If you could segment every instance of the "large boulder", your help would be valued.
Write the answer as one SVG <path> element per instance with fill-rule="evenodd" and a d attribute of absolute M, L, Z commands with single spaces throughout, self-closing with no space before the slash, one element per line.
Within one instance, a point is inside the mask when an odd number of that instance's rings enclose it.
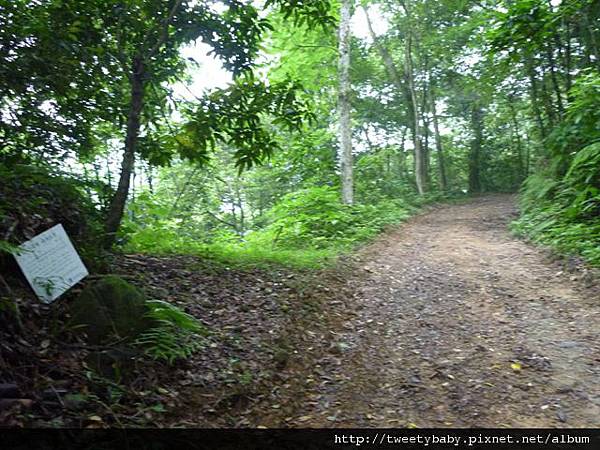
<path fill-rule="evenodd" d="M 146 315 L 148 311 L 145 296 L 141 290 L 117 276 L 107 276 L 86 287 L 76 299 L 71 304 L 72 325 L 81 327 L 88 337 L 88 342 L 92 344 L 103 344 L 116 341 L 125 342 L 133 340 L 142 332 L 152 327 L 153 323 Z"/>

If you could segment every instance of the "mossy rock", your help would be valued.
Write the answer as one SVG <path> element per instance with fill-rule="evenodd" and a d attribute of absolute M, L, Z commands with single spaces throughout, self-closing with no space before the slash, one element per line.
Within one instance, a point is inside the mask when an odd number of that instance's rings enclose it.
<path fill-rule="evenodd" d="M 81 327 L 88 337 L 88 341 L 93 344 L 102 344 L 118 340 L 131 341 L 142 332 L 147 330 L 153 326 L 153 321 L 146 316 L 148 309 L 145 296 L 141 290 L 117 276 L 107 276 L 87 287 L 80 294 L 72 303 L 70 307 L 72 316 L 72 325 Z"/>

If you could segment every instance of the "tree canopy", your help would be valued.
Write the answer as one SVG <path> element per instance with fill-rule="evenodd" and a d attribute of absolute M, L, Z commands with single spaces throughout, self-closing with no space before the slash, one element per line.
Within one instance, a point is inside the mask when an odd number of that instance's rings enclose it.
<path fill-rule="evenodd" d="M 131 230 L 164 226 L 189 228 L 190 239 L 211 242 L 212 235 L 235 235 L 242 243 L 272 228 L 276 214 L 269 211 L 290 195 L 313 195 L 313 189 L 344 190 L 344 202 L 365 205 L 399 201 L 407 207 L 441 195 L 524 189 L 522 199 L 529 219 L 519 225 L 525 233 L 547 204 L 565 203 L 554 217 L 558 231 L 573 221 L 594 221 L 598 208 L 598 187 L 593 166 L 597 158 L 598 5 L 594 0 L 498 0 L 447 2 L 423 0 L 346 2 L 310 1 L 271 0 L 260 4 L 248 1 L 50 0 L 0 2 L 1 83 L 0 156 L 5 167 L 38 166 L 56 175 L 78 178 L 104 222 L 104 241 L 107 248 L 118 238 L 133 245 Z M 232 76 L 231 84 L 208 91 L 191 92 L 184 98 L 176 93 L 210 62 L 182 56 L 182 49 L 201 42 Z M 168 216 L 140 214 L 156 204 L 173 205 Z M 340 40 L 340 10 L 350 36 L 345 47 Z"/>

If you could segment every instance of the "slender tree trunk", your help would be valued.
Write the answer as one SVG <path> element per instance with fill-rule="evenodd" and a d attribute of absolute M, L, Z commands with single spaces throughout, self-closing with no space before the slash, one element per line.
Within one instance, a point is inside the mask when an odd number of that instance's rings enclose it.
<path fill-rule="evenodd" d="M 109 206 L 105 226 L 105 247 L 110 248 L 114 242 L 123 214 L 128 195 L 131 176 L 135 162 L 135 155 L 139 134 L 144 96 L 144 86 L 145 68 L 143 60 L 140 56 L 136 56 L 133 60 L 132 64 L 131 83 L 131 95 L 130 108 L 128 116 L 126 136 L 124 153 L 122 161 L 120 178 L 116 192 Z"/>
<path fill-rule="evenodd" d="M 89 174 L 89 170 L 86 163 L 83 163 L 84 176 L 86 181 L 84 189 L 85 189 L 87 196 L 91 198 L 92 194 L 89 183 L 89 178 L 90 178 Z"/>
<path fill-rule="evenodd" d="M 596 37 L 594 27 L 589 18 L 589 11 L 584 11 L 583 16 L 585 24 L 584 27 L 587 33 L 588 39 L 586 39 L 588 42 L 589 51 L 595 58 L 596 65 L 600 70 L 600 46 Z M 588 5 L 588 10 L 594 6 L 592 5 Z M 590 62 L 591 64 L 591 57 Z"/>
<path fill-rule="evenodd" d="M 370 152 L 374 152 L 375 150 L 375 148 L 370 138 L 368 130 L 368 126 L 364 126 L 366 127 L 363 127 L 363 131 L 367 145 L 368 148 Z"/>
<path fill-rule="evenodd" d="M 564 55 L 565 76 L 565 80 L 567 93 L 567 99 L 570 100 L 570 93 L 572 85 L 572 77 L 571 73 L 572 69 L 572 58 L 571 31 L 571 27 L 569 22 L 563 19 L 563 26 L 565 29 L 566 39 L 566 43 L 563 55 Z"/>
<path fill-rule="evenodd" d="M 576 37 L 578 42 L 582 49 L 584 62 L 578 64 L 579 68 L 584 67 L 593 67 L 593 62 L 591 58 L 591 46 L 589 43 L 587 32 L 587 28 L 583 22 L 584 21 L 574 21 L 574 28 L 573 32 Z M 585 15 L 585 12 L 582 12 L 582 15 Z"/>
<path fill-rule="evenodd" d="M 193 169 L 189 174 L 181 188 L 178 189 L 175 200 L 171 206 L 168 213 L 167 218 L 173 217 L 176 212 L 180 202 L 186 192 L 188 188 L 192 183 L 195 175 L 199 169 L 199 165 L 195 165 Z M 175 176 L 175 182 L 177 179 Z"/>
<path fill-rule="evenodd" d="M 546 130 L 543 119 L 541 113 L 539 102 L 539 96 L 537 87 L 537 83 L 534 70 L 531 61 L 528 61 L 527 65 L 528 67 L 528 75 L 530 83 L 530 92 L 531 102 L 534 114 L 538 125 L 540 136 L 540 140 L 543 140 L 546 136 Z"/>
<path fill-rule="evenodd" d="M 349 75 L 350 59 L 350 30 L 351 8 L 351 0 L 342 0 L 340 14 L 339 37 L 339 96 L 338 100 L 339 118 L 339 131 L 341 150 L 341 169 L 342 201 L 344 204 L 353 205 L 353 166 L 351 120 L 350 115 L 351 111 L 350 98 L 350 79 Z"/>
<path fill-rule="evenodd" d="M 239 215 L 240 219 L 239 224 L 239 234 L 243 237 L 245 233 L 246 224 L 246 220 L 245 213 L 243 205 L 242 197 L 239 184 L 239 180 L 237 180 L 235 184 L 236 205 L 239 210 Z"/>
<path fill-rule="evenodd" d="M 436 149 L 438 165 L 439 175 L 440 189 L 443 191 L 447 191 L 448 187 L 445 163 L 445 156 L 443 151 L 443 147 L 440 134 L 436 106 L 436 102 L 434 90 L 432 85 L 429 93 L 431 106 L 432 118 L 434 129 Z"/>
<path fill-rule="evenodd" d="M 407 30 L 405 42 L 405 77 L 410 95 L 410 104 L 412 104 L 414 129 L 413 133 L 415 173 L 415 180 L 418 193 L 422 196 L 427 190 L 427 179 L 428 171 L 421 140 L 420 119 L 420 115 L 415 84 L 414 70 L 412 56 L 413 35 L 412 34 L 412 16 L 408 1 L 401 0 L 400 3 L 405 12 L 407 19 Z"/>
<path fill-rule="evenodd" d="M 421 135 L 419 119 L 419 108 L 414 80 L 412 57 L 412 38 L 410 34 L 406 37 L 405 54 L 405 61 L 409 87 L 414 113 L 414 141 L 415 167 L 415 178 L 418 192 L 421 196 L 427 191 L 426 178 L 426 165 L 421 140 Z"/>
<path fill-rule="evenodd" d="M 511 117 L 517 149 L 519 182 L 520 184 L 526 176 L 524 168 L 523 153 L 523 148 L 521 139 L 520 130 L 517 119 L 516 111 L 514 107 L 514 98 L 512 95 L 508 97 L 508 102 L 511 113 Z"/>
<path fill-rule="evenodd" d="M 389 52 L 386 47 L 382 45 L 380 40 L 374 31 L 367 8 L 363 6 L 370 35 L 382 58 L 384 65 L 392 83 L 402 95 L 406 104 L 413 140 L 414 142 L 416 135 L 414 126 L 415 120 L 415 113 L 410 90 L 408 87 L 408 76 L 406 72 L 406 66 L 403 75 L 400 74 Z"/>
<path fill-rule="evenodd" d="M 470 148 L 469 159 L 469 193 L 478 193 L 482 191 L 480 171 L 481 173 L 481 153 L 483 138 L 483 111 L 481 107 L 477 102 L 472 106 L 471 115 L 471 125 L 474 135 Z"/>
<path fill-rule="evenodd" d="M 167 15 L 160 25 L 162 31 L 152 47 L 144 52 L 145 43 L 138 49 L 139 53 L 133 58 L 130 77 L 131 93 L 128 116 L 124 152 L 121 164 L 121 171 L 118 186 L 109 206 L 105 222 L 105 235 L 104 244 L 105 248 L 110 248 L 114 243 L 116 235 L 121 223 L 129 191 L 132 173 L 134 169 L 136 150 L 141 124 L 141 116 L 144 103 L 144 94 L 147 71 L 146 63 L 150 64 L 151 59 L 156 57 L 162 46 L 169 40 L 169 26 L 182 5 L 183 0 L 174 0 Z"/>
<path fill-rule="evenodd" d="M 526 179 L 528 177 L 530 172 L 531 148 L 531 143 L 528 138 L 527 141 L 527 145 L 525 151 L 525 170 L 524 174 Z"/>
<path fill-rule="evenodd" d="M 553 103 L 551 94 L 548 91 L 548 84 L 546 79 L 542 79 L 541 90 L 544 107 L 549 120 L 550 126 L 553 127 L 557 123 L 556 112 Z"/>
<path fill-rule="evenodd" d="M 430 123 L 428 99 L 429 93 L 429 86 L 426 82 L 423 87 L 421 113 L 423 121 L 423 133 L 422 148 L 424 164 L 425 185 L 429 187 L 431 183 L 430 176 L 430 167 L 431 163 L 430 158 L 430 149 L 429 145 L 430 137 Z M 427 70 L 427 66 L 425 64 L 425 70 Z"/>
<path fill-rule="evenodd" d="M 429 119 L 424 115 L 422 148 L 424 169 L 423 170 L 424 178 L 424 182 L 426 186 L 430 187 L 430 159 L 429 136 Z"/>
<path fill-rule="evenodd" d="M 95 177 L 95 181 L 100 185 L 101 181 L 100 173 L 100 169 L 99 164 L 95 161 L 93 164 L 94 173 Z"/>
<path fill-rule="evenodd" d="M 383 46 L 374 31 L 367 8 L 363 5 L 363 9 L 366 17 L 369 33 L 375 44 L 381 56 L 389 76 L 392 82 L 398 90 L 402 90 L 403 86 L 402 79 L 395 65 L 391 56 L 386 47 Z"/>
<path fill-rule="evenodd" d="M 240 235 L 239 226 L 238 220 L 236 212 L 236 204 L 233 200 L 233 196 L 230 196 L 229 199 L 231 203 L 230 204 L 230 211 L 232 218 L 233 222 L 232 222 L 234 230 L 236 234 Z"/>
<path fill-rule="evenodd" d="M 130 189 L 131 202 L 134 203 L 136 198 L 136 180 L 137 176 L 135 168 L 135 163 L 134 161 L 134 166 L 132 170 L 131 184 Z M 133 209 L 129 211 L 130 218 L 134 223 L 136 219 L 136 218 L 134 210 Z"/>
<path fill-rule="evenodd" d="M 151 194 L 154 194 L 153 175 L 153 170 L 151 166 L 149 165 L 148 164 L 147 171 L 147 178 L 149 190 Z"/>
<path fill-rule="evenodd" d="M 112 191 L 112 171 L 110 165 L 110 159 L 108 153 L 105 160 L 106 172 L 106 177 L 108 185 Z"/>
<path fill-rule="evenodd" d="M 549 64 L 551 81 L 556 98 L 559 116 L 563 116 L 564 110 L 562 99 L 562 95 L 559 82 L 556 73 L 556 65 L 553 54 L 553 50 L 550 45 L 546 45 L 546 52 Z"/>
<path fill-rule="evenodd" d="M 402 134 L 401 142 L 399 152 L 399 172 L 401 177 L 405 180 L 409 180 L 409 171 L 407 165 L 407 160 L 405 148 L 406 136 L 408 129 L 407 127 L 404 127 Z"/>

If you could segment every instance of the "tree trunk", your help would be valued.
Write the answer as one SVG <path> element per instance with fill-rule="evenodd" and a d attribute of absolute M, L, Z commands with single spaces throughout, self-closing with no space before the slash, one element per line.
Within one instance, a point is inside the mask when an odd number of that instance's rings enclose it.
<path fill-rule="evenodd" d="M 401 142 L 399 152 L 399 166 L 398 170 L 401 178 L 405 180 L 409 180 L 409 173 L 406 160 L 407 160 L 405 149 L 406 136 L 408 128 L 404 127 L 402 133 Z"/>
<path fill-rule="evenodd" d="M 541 113 L 539 102 L 539 97 L 535 75 L 535 72 L 532 64 L 529 60 L 527 64 L 528 68 L 528 73 L 530 84 L 530 92 L 531 102 L 533 110 L 538 126 L 540 134 L 540 140 L 543 140 L 546 136 L 546 131 L 543 119 Z"/>
<path fill-rule="evenodd" d="M 440 189 L 443 191 L 447 191 L 448 187 L 445 163 L 445 157 L 442 144 L 441 137 L 439 131 L 439 127 L 436 106 L 436 102 L 434 90 L 433 86 L 429 89 L 433 125 L 434 127 L 435 140 L 438 164 Z"/>
<path fill-rule="evenodd" d="M 382 58 L 384 65 L 393 84 L 402 95 L 406 104 L 408 116 L 410 123 L 411 131 L 414 142 L 416 134 L 414 126 L 415 120 L 415 113 L 410 91 L 408 87 L 408 76 L 405 69 L 404 78 L 404 82 L 387 48 L 383 46 L 374 31 L 367 8 L 363 6 L 370 35 Z"/>
<path fill-rule="evenodd" d="M 424 180 L 425 186 L 429 187 L 431 183 L 430 176 L 430 159 L 429 136 L 429 123 L 428 119 L 424 116 L 423 131 L 423 138 L 421 144 L 421 148 L 424 168 L 423 169 Z"/>
<path fill-rule="evenodd" d="M 595 34 L 595 30 L 593 25 L 589 18 L 590 12 L 588 10 L 594 6 L 590 4 L 586 9 L 589 9 L 583 13 L 583 18 L 585 31 L 587 31 L 587 43 L 586 47 L 589 48 L 589 53 L 593 54 L 595 61 L 596 65 L 600 70 L 600 46 L 597 39 Z M 590 67 L 591 65 L 591 57 L 590 59 Z"/>
<path fill-rule="evenodd" d="M 403 91 L 404 84 L 402 83 L 402 79 L 395 65 L 391 56 L 386 47 L 381 44 L 374 31 L 367 8 L 363 6 L 367 22 L 369 33 L 375 44 L 381 56 L 387 71 L 390 77 L 392 82 L 399 91 Z"/>
<path fill-rule="evenodd" d="M 135 204 L 136 194 L 136 179 L 137 177 L 135 165 L 135 161 L 132 169 L 132 173 L 130 186 L 130 190 L 131 202 Z M 129 216 L 132 222 L 135 222 L 136 218 L 134 210 L 133 209 L 129 211 Z"/>
<path fill-rule="evenodd" d="M 427 170 L 424 152 L 421 143 L 421 136 L 419 120 L 419 108 L 414 80 L 412 57 L 412 38 L 410 34 L 406 37 L 405 60 L 408 82 L 414 113 L 414 139 L 415 169 L 415 177 L 418 193 L 422 196 L 427 190 L 427 185 L 426 181 L 427 175 Z"/>
<path fill-rule="evenodd" d="M 567 104 L 571 101 L 572 76 L 572 48 L 571 39 L 572 37 L 571 24 L 563 18 L 563 26 L 565 29 L 566 38 L 565 36 L 566 43 L 563 55 L 564 55 L 565 77 L 566 88 L 567 94 Z"/>
<path fill-rule="evenodd" d="M 121 166 L 121 173 L 117 189 L 113 198 L 109 206 L 105 223 L 105 248 L 110 248 L 114 243 L 116 235 L 120 225 L 128 196 L 131 176 L 134 167 L 135 159 L 135 155 L 140 128 L 141 118 L 144 96 L 144 85 L 145 69 L 143 60 L 140 56 L 136 56 L 133 60 L 132 64 L 131 83 L 131 93 L 130 108 L 128 116 L 125 145 L 124 153 Z"/>
<path fill-rule="evenodd" d="M 521 183 L 526 176 L 523 158 L 523 149 L 519 126 L 518 123 L 517 116 L 514 104 L 515 97 L 509 94 L 508 99 L 509 108 L 511 113 L 511 119 L 516 143 L 518 162 L 517 160 L 518 173 L 519 177 L 518 182 Z"/>
<path fill-rule="evenodd" d="M 363 127 L 363 131 L 367 145 L 368 148 L 371 153 L 375 152 L 376 150 L 370 138 L 368 130 L 368 126 L 364 126 L 366 127 Z"/>
<path fill-rule="evenodd" d="M 556 74 L 556 65 L 555 60 L 553 54 L 553 50 L 550 45 L 546 45 L 546 54 L 548 59 L 550 71 L 551 80 L 557 103 L 558 111 L 560 118 L 564 113 L 564 108 L 562 100 L 562 94 L 559 83 L 558 78 Z"/>
<path fill-rule="evenodd" d="M 235 187 L 236 205 L 239 211 L 239 234 L 242 238 L 245 234 L 246 230 L 246 220 L 245 213 L 243 205 L 242 197 L 239 184 L 240 180 L 235 180 Z"/>
<path fill-rule="evenodd" d="M 96 160 L 93 164 L 94 174 L 96 183 L 99 185 L 102 183 L 100 174 L 100 170 L 99 163 L 96 162 Z"/>
<path fill-rule="evenodd" d="M 147 170 L 147 178 L 149 190 L 151 194 L 154 194 L 153 176 L 153 172 L 152 167 L 148 165 Z"/>
<path fill-rule="evenodd" d="M 543 103 L 546 114 L 549 120 L 550 125 L 551 129 L 557 122 L 556 112 L 554 106 L 551 95 L 548 90 L 548 82 L 545 76 L 543 80 L 542 79 L 541 90 Z"/>
<path fill-rule="evenodd" d="M 481 161 L 481 152 L 483 137 L 483 111 L 481 107 L 477 102 L 472 106 L 471 117 L 471 125 L 474 135 L 470 148 L 469 159 L 469 193 L 477 193 L 481 192 L 481 182 L 480 173 L 481 169 L 480 165 Z"/>
<path fill-rule="evenodd" d="M 422 133 L 423 137 L 422 142 L 422 149 L 424 165 L 425 185 L 429 187 L 431 183 L 430 176 L 430 149 L 429 145 L 430 131 L 430 122 L 428 101 L 429 91 L 429 86 L 426 82 L 423 87 L 422 97 L 421 114 L 423 121 L 423 129 Z"/>
<path fill-rule="evenodd" d="M 87 196 L 91 198 L 92 197 L 92 193 L 90 187 L 89 180 L 90 176 L 89 174 L 89 170 L 86 163 L 83 163 L 84 176 L 86 181 L 84 188 L 85 191 Z"/>
<path fill-rule="evenodd" d="M 112 190 L 113 185 L 112 172 L 110 165 L 110 159 L 108 153 L 105 159 L 106 175 L 107 183 L 110 189 Z"/>
<path fill-rule="evenodd" d="M 350 102 L 350 80 L 349 76 L 350 56 L 350 30 L 351 8 L 351 0 L 342 0 L 340 14 L 339 37 L 339 96 L 338 100 L 339 118 L 339 131 L 341 150 L 341 169 L 342 201 L 344 204 L 353 205 L 353 172 L 352 139 L 350 112 L 351 107 Z"/>
<path fill-rule="evenodd" d="M 146 73 L 146 63 L 152 60 L 160 52 L 161 46 L 167 42 L 169 37 L 169 26 L 182 5 L 183 0 L 175 0 L 169 11 L 167 16 L 159 25 L 162 29 L 160 35 L 154 44 L 145 54 L 140 53 L 147 42 L 144 42 L 138 50 L 140 52 L 133 57 L 130 77 L 131 89 L 131 95 L 127 123 L 126 135 L 123 158 L 121 164 L 121 171 L 118 186 L 109 206 L 105 223 L 105 235 L 104 244 L 105 248 L 110 248 L 114 243 L 116 235 L 121 223 L 129 191 L 132 173 L 134 169 L 136 149 L 141 125 L 141 115 L 144 103 L 144 96 Z"/>

